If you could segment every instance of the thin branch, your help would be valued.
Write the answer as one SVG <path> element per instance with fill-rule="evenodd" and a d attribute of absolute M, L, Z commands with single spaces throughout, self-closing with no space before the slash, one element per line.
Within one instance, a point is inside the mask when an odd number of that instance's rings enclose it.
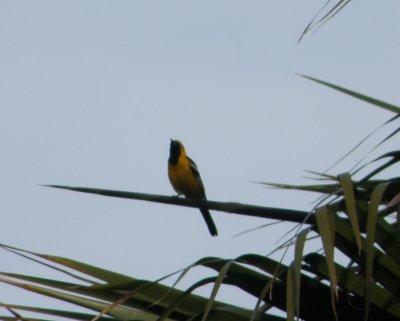
<path fill-rule="evenodd" d="M 96 194 L 104 196 L 141 200 L 152 202 L 176 205 L 197 208 L 206 208 L 212 210 L 221 211 L 229 213 L 233 213 L 255 217 L 300 223 L 303 223 L 306 217 L 306 224 L 314 224 L 315 220 L 314 215 L 308 212 L 295 210 L 278 208 L 257 206 L 234 202 L 226 202 L 208 201 L 178 197 L 176 196 L 169 196 L 131 192 L 102 189 L 79 187 L 75 187 L 59 185 L 43 185 L 43 186 L 92 194 Z"/>

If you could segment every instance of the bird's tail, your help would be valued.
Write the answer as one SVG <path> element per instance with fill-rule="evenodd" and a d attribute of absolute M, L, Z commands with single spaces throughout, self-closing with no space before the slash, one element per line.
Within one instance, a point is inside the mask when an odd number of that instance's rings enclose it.
<path fill-rule="evenodd" d="M 218 234 L 218 232 L 215 224 L 208 209 L 200 209 L 200 210 L 205 221 L 209 230 L 210 234 L 213 236 L 217 236 Z"/>

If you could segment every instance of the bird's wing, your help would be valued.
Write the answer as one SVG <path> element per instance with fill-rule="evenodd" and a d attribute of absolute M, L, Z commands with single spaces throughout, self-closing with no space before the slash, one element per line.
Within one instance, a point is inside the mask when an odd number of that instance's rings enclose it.
<path fill-rule="evenodd" d="M 195 177 L 198 182 L 204 198 L 206 198 L 205 191 L 205 189 L 201 178 L 196 164 L 195 163 L 191 158 L 187 157 L 190 163 L 190 168 Z"/>

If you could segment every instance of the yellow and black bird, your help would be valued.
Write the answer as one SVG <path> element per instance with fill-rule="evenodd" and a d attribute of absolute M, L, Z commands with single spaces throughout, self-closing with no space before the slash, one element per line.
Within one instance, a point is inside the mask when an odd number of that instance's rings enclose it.
<path fill-rule="evenodd" d="M 170 153 L 168 163 L 168 173 L 169 179 L 173 187 L 178 194 L 179 195 L 183 194 L 187 198 L 206 200 L 205 189 L 196 165 L 186 154 L 184 146 L 180 141 L 171 139 L 170 148 Z M 217 229 L 208 209 L 200 209 L 201 212 L 211 235 L 216 237 L 218 234 Z"/>

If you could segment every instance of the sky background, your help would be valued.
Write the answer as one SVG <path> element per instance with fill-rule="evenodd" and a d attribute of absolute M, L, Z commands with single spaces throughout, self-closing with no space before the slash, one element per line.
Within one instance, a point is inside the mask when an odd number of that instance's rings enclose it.
<path fill-rule="evenodd" d="M 199 212 L 194 209 L 136 201 L 116 199 L 45 188 L 38 184 L 57 184 L 111 189 L 170 195 L 175 194 L 166 177 L 170 138 L 179 139 L 185 144 L 187 152 L 197 163 L 210 200 L 243 202 L 260 205 L 311 210 L 315 195 L 267 189 L 253 181 L 279 182 L 297 184 L 310 182 L 303 178 L 306 170 L 323 171 L 376 127 L 393 115 L 299 77 L 296 73 L 302 73 L 329 81 L 395 104 L 399 102 L 400 46 L 398 15 L 400 5 L 398 1 L 352 1 L 345 10 L 316 32 L 296 43 L 303 30 L 326 1 L 249 1 L 48 1 L 0 1 L 0 112 L 1 180 L 0 207 L 2 215 L 1 242 L 29 250 L 67 257 L 140 278 L 153 280 L 183 267 L 206 255 L 232 258 L 245 253 L 268 253 L 278 244 L 274 242 L 292 226 L 285 224 L 234 237 L 238 233 L 269 221 L 212 211 L 220 235 L 216 239 L 210 236 Z M 49 276 L 49 272 L 3 252 L 0 270 Z M 0 300 L 7 303 L 44 304 L 43 298 L 0 285 Z M 255 302 L 244 300 L 225 290 L 218 298 L 250 306 Z M 360 157 L 353 155 L 331 172 L 335 174 L 348 170 Z M 182 288 L 203 275 L 203 271 L 194 271 L 183 284 Z M 202 294 L 210 293 L 207 287 Z"/>

